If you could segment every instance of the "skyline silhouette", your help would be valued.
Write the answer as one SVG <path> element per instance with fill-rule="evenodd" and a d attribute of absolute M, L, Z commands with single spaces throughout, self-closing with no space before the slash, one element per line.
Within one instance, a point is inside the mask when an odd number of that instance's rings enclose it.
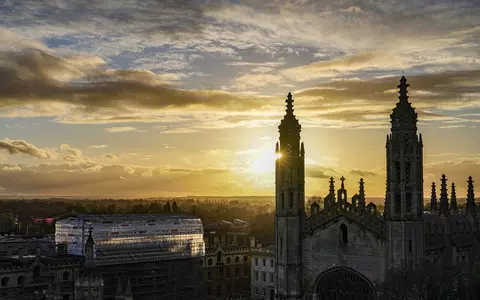
<path fill-rule="evenodd" d="M 365 179 L 367 197 L 384 198 L 385 178 L 385 136 L 389 128 L 389 115 L 397 97 L 396 83 L 403 73 L 409 79 L 411 100 L 418 113 L 418 128 L 424 135 L 424 196 L 428 198 L 431 181 L 439 183 L 442 173 L 457 185 L 458 199 L 466 197 L 466 177 L 480 178 L 480 138 L 478 128 L 480 120 L 478 40 L 480 36 L 478 16 L 480 8 L 476 2 L 440 3 L 423 0 L 405 2 L 345 1 L 278 1 L 268 4 L 255 1 L 162 1 L 151 3 L 140 1 L 91 1 L 87 3 L 62 0 L 9 2 L 0 4 L 0 171 L 0 194 L 4 196 L 126 197 L 221 196 L 273 196 L 276 127 L 283 114 L 283 99 L 290 90 L 296 99 L 296 115 L 302 120 L 304 140 L 308 142 L 306 164 L 307 195 L 323 195 L 328 189 L 328 178 L 345 176 L 346 189 L 355 190 L 360 177 Z"/>

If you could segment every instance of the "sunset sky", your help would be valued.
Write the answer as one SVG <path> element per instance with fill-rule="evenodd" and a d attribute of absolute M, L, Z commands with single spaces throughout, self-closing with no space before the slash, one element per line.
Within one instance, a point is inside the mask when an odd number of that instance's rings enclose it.
<path fill-rule="evenodd" d="M 274 195 L 274 150 L 287 93 L 291 91 L 295 100 L 295 113 L 301 124 L 307 159 L 306 194 L 325 196 L 328 191 L 328 176 L 345 176 L 350 197 L 357 192 L 360 176 L 365 180 L 367 197 L 383 197 L 385 193 L 385 137 L 389 130 L 389 115 L 398 99 L 397 85 L 403 71 L 408 80 L 410 100 L 419 114 L 419 130 L 424 137 L 425 191 L 429 196 L 431 181 L 438 182 L 442 173 L 456 183 L 458 197 L 465 197 L 467 176 L 472 175 L 480 190 L 480 5 L 478 1 L 390 0 L 329 1 L 325 0 L 230 0 L 156 0 L 7 0 L 0 3 L 0 195 L 89 196 L 130 197 L 204 195 Z"/>

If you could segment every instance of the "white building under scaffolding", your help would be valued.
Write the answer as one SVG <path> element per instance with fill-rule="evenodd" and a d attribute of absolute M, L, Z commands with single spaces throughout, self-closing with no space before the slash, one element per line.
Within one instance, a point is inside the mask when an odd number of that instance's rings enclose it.
<path fill-rule="evenodd" d="M 118 282 L 132 281 L 135 299 L 151 299 L 156 297 L 172 299 L 187 299 L 195 294 L 201 293 L 201 287 L 196 285 L 202 282 L 200 262 L 205 255 L 205 244 L 203 238 L 203 226 L 201 220 L 195 217 L 183 214 L 111 214 L 107 215 L 76 215 L 57 221 L 55 237 L 56 244 L 67 244 L 67 254 L 83 255 L 89 231 L 91 227 L 95 248 L 94 254 L 96 267 L 101 269 L 105 284 L 105 299 L 109 299 L 115 292 L 115 288 Z M 189 295 L 178 295 L 180 289 L 175 287 L 179 283 L 191 285 Z M 195 272 L 198 267 L 199 275 Z M 181 289 L 182 293 L 188 289 Z"/>

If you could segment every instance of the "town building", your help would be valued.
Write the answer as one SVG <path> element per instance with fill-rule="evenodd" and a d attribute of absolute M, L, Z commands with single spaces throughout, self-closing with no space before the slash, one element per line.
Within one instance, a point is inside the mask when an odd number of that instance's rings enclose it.
<path fill-rule="evenodd" d="M 250 249 L 249 245 L 242 245 L 221 243 L 217 238 L 217 243 L 207 245 L 207 251 L 203 262 L 204 270 L 204 277 L 207 290 L 206 299 L 244 299 L 250 295 L 250 276 L 251 272 L 250 259 Z"/>
<path fill-rule="evenodd" d="M 446 176 L 441 176 L 441 194 L 439 203 L 436 202 L 436 195 L 432 192 L 431 211 L 424 210 L 423 187 L 423 136 L 417 134 L 417 114 L 409 101 L 406 78 L 402 77 L 398 86 L 400 97 L 391 115 L 391 131 L 386 138 L 386 183 L 385 212 L 380 216 L 374 203 L 366 201 L 365 182 L 359 178 L 359 191 L 349 200 L 344 184 L 345 178 L 341 178 L 340 190 L 335 191 L 334 178 L 330 178 L 330 188 L 321 210 L 319 203 L 312 203 L 309 208 L 305 208 L 305 146 L 300 140 L 301 126 L 293 113 L 293 97 L 289 92 L 286 102 L 286 113 L 279 127 L 280 138 L 276 145 L 276 178 L 275 253 L 276 266 L 275 293 L 276 299 L 375 299 L 378 295 L 377 287 L 390 280 L 396 274 L 406 272 L 403 278 L 412 277 L 418 272 L 429 269 L 443 271 L 455 267 L 460 277 L 452 277 L 455 282 L 459 280 L 472 281 L 472 277 L 461 277 L 460 274 L 470 274 L 475 263 L 480 262 L 480 220 L 474 198 L 473 179 L 469 177 L 466 209 L 459 212 L 453 185 L 449 200 Z M 446 284 L 438 288 L 462 290 L 465 286 L 463 281 L 457 284 Z M 428 285 L 416 282 L 416 289 L 421 289 Z M 418 276 L 423 280 L 436 272 L 431 272 L 426 276 Z"/>
<path fill-rule="evenodd" d="M 275 252 L 273 246 L 267 247 L 263 247 L 259 247 L 251 248 L 251 267 L 252 271 L 251 276 L 251 298 L 261 300 L 273 300 L 275 296 Z"/>
<path fill-rule="evenodd" d="M 132 297 L 137 300 L 146 299 L 194 299 L 205 294 L 202 278 L 203 270 L 201 263 L 205 255 L 205 246 L 203 238 L 203 226 L 200 219 L 182 214 L 164 214 L 160 215 L 148 214 L 113 214 L 109 215 L 76 215 L 57 221 L 56 226 L 56 244 L 65 245 L 69 254 L 80 255 L 87 257 L 87 242 L 93 240 L 94 244 L 91 262 L 95 267 L 95 274 L 101 274 L 86 284 L 95 287 L 100 283 L 97 279 L 101 278 L 103 286 L 102 291 L 104 299 L 113 299 L 121 297 Z M 85 291 L 84 285 L 79 282 L 79 289 Z M 86 269 L 89 273 L 93 268 Z"/>
<path fill-rule="evenodd" d="M 2 235 L 0 238 L 0 257 L 24 256 L 37 255 L 41 255 L 46 256 L 55 254 L 55 240 L 53 235 L 48 235 L 41 237 L 36 237 L 16 235 Z"/>
<path fill-rule="evenodd" d="M 81 256 L 63 255 L 42 256 L 28 255 L 29 256 L 0 257 L 0 299 L 6 300 L 74 300 L 74 280 L 85 260 Z"/>

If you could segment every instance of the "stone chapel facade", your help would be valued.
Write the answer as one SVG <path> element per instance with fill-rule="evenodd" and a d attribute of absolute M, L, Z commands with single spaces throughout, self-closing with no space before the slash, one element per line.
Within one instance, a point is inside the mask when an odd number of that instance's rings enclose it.
<path fill-rule="evenodd" d="M 417 134 L 417 114 L 408 99 L 406 78 L 402 77 L 398 86 L 400 95 L 399 100 L 391 115 L 391 133 L 386 136 L 386 191 L 384 212 L 380 215 L 373 201 L 367 204 L 363 178 L 359 182 L 359 191 L 349 201 L 342 176 L 340 189 L 335 193 L 334 179 L 330 178 L 330 190 L 324 201 L 323 210 L 315 201 L 307 214 L 305 206 L 305 149 L 300 137 L 301 126 L 293 113 L 293 98 L 289 92 L 286 101 L 286 113 L 279 127 L 280 138 L 276 145 L 276 206 L 275 223 L 276 299 L 375 299 L 379 293 L 374 286 L 386 281 L 390 273 L 401 270 L 418 270 L 429 264 L 447 267 L 458 265 L 467 268 L 480 260 L 480 229 L 473 189 L 473 179 L 469 177 L 466 210 L 460 212 L 457 207 L 455 188 L 453 183 L 449 202 L 445 174 L 441 178 L 441 193 L 439 206 L 437 202 L 434 183 L 430 211 L 424 210 L 423 191 L 423 147 L 422 136 Z"/>

